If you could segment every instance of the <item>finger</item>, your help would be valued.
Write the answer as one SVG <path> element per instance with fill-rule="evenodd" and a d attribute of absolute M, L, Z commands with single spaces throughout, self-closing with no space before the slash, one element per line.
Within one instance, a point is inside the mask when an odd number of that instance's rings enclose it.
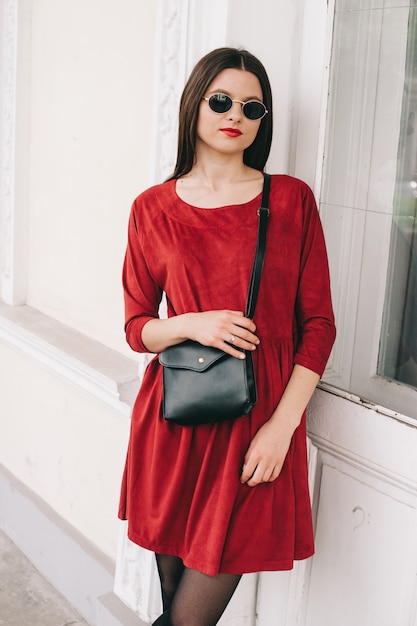
<path fill-rule="evenodd" d="M 259 340 L 251 341 L 249 341 L 238 337 L 231 343 L 236 346 L 243 350 L 252 351 L 256 350 L 257 346 L 260 344 Z"/>
<path fill-rule="evenodd" d="M 273 471 L 269 480 L 269 482 L 272 482 L 276 480 L 280 474 L 282 469 L 282 465 L 278 466 L 276 466 Z"/>
<path fill-rule="evenodd" d="M 231 344 L 227 341 L 225 340 L 221 345 L 215 346 L 217 347 L 227 354 L 239 359 L 245 359 L 246 357 L 245 353 L 240 350 L 237 348 L 233 348 Z"/>
<path fill-rule="evenodd" d="M 275 473 L 275 468 L 268 469 L 264 471 L 258 466 L 251 478 L 246 483 L 248 486 L 253 487 L 263 483 L 273 482 L 277 476 L 276 471 Z"/>
<path fill-rule="evenodd" d="M 254 343 L 250 342 L 235 334 L 231 334 L 229 337 L 224 339 L 225 343 L 233 346 L 236 350 L 240 350 L 253 351 L 256 349 L 256 345 Z"/>
<path fill-rule="evenodd" d="M 245 316 L 243 312 L 239 311 L 225 311 L 230 314 L 230 321 L 237 326 L 248 330 L 252 333 L 256 332 L 256 326 L 252 319 Z"/>
<path fill-rule="evenodd" d="M 246 318 L 243 319 L 248 323 L 245 325 L 240 324 L 242 323 L 236 323 L 234 324 L 236 328 L 240 330 L 240 332 L 238 332 L 239 336 L 250 339 L 257 339 L 256 330 L 256 326 Z"/>
<path fill-rule="evenodd" d="M 253 347 L 259 345 L 260 341 L 258 337 L 253 333 L 240 327 L 236 325 L 230 328 L 230 335 L 226 340 L 233 344 L 237 344 L 245 349 L 253 349 Z"/>
<path fill-rule="evenodd" d="M 279 468 L 276 466 L 263 470 L 261 466 L 258 465 L 250 478 L 246 482 L 247 486 L 253 487 L 262 483 L 269 483 L 274 481 L 278 476 L 280 472 Z"/>
<path fill-rule="evenodd" d="M 258 466 L 252 476 L 246 481 L 246 485 L 250 487 L 254 487 L 264 482 L 263 477 L 263 473 Z"/>
<path fill-rule="evenodd" d="M 275 465 L 274 467 L 268 469 L 264 474 L 263 478 L 263 482 L 273 482 L 277 476 L 278 474 L 276 470 L 276 469 Z"/>
<path fill-rule="evenodd" d="M 244 465 L 242 470 L 241 479 L 240 479 L 242 483 L 247 484 L 248 482 L 253 476 L 257 468 L 257 465 L 253 465 L 252 463 L 249 463 Z"/>

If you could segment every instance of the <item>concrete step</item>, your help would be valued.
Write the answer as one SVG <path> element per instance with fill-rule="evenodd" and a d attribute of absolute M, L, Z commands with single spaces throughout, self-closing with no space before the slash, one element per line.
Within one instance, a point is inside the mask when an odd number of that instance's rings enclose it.
<path fill-rule="evenodd" d="M 0 531 L 0 626 L 85 626 L 87 623 L 62 595 L 61 596 L 51 584 L 43 578 L 39 572 L 5 534 Z"/>
<path fill-rule="evenodd" d="M 97 626 L 148 626 L 148 624 L 140 620 L 138 616 L 131 610 L 112 592 L 111 592 L 98 598 L 97 609 Z"/>

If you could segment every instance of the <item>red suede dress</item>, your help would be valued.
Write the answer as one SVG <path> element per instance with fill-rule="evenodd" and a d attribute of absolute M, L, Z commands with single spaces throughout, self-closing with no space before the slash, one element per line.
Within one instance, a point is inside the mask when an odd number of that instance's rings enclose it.
<path fill-rule="evenodd" d="M 259 402 L 248 416 L 212 425 L 185 427 L 164 422 L 161 410 L 162 385 L 161 368 L 155 356 L 148 366 L 133 410 L 130 439 L 122 487 L 119 516 L 128 520 L 128 534 L 132 541 L 152 551 L 181 557 L 186 566 L 210 575 L 292 569 L 294 559 L 303 559 L 312 555 L 314 548 L 307 472 L 305 415 L 295 433 L 283 468 L 277 480 L 251 488 L 241 484 L 239 479 L 245 454 L 253 435 L 271 415 L 278 403 L 295 364 L 300 364 L 322 375 L 335 337 L 326 251 L 321 225 L 312 192 L 306 184 L 287 175 L 272 176 L 270 198 L 270 216 L 264 269 L 254 321 L 261 342 L 254 355 Z M 137 198 L 132 207 L 124 272 L 127 340 L 134 351 L 147 351 L 140 339 L 143 324 L 157 316 L 162 292 L 167 294 L 168 316 L 217 309 L 244 310 L 256 239 L 261 195 L 247 203 L 211 209 L 196 208 L 182 201 L 176 193 L 174 180 L 151 188 Z"/>

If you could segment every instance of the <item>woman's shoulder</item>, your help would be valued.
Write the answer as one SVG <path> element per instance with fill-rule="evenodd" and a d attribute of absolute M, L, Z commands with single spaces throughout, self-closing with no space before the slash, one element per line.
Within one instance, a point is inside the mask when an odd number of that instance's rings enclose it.
<path fill-rule="evenodd" d="M 163 207 L 167 204 L 172 196 L 172 181 L 167 181 L 149 187 L 141 192 L 134 200 L 131 207 L 130 219 L 136 231 L 144 233 L 148 232 L 160 218 L 163 211 Z"/>
<path fill-rule="evenodd" d="M 138 207 L 146 205 L 150 203 L 154 203 L 155 200 L 159 201 L 172 193 L 173 180 L 169 180 L 164 182 L 153 185 L 147 188 L 140 193 L 135 199 L 133 204 Z"/>
<path fill-rule="evenodd" d="M 299 205 L 305 208 L 311 205 L 314 208 L 316 204 L 314 194 L 310 186 L 304 180 L 285 174 L 273 174 L 271 181 L 271 197 L 279 198 L 283 200 L 286 199 L 290 202 L 298 201 Z"/>
<path fill-rule="evenodd" d="M 138 218 L 142 220 L 146 220 L 146 218 L 153 219 L 162 211 L 164 206 L 173 200 L 173 181 L 167 181 L 149 187 L 141 192 L 135 199 L 132 206 L 132 213 Z"/>
<path fill-rule="evenodd" d="M 310 186 L 304 181 L 300 179 L 290 175 L 284 174 L 271 174 L 271 181 L 273 186 L 278 187 L 292 189 L 297 189 L 302 191 L 311 192 Z"/>
<path fill-rule="evenodd" d="M 318 214 L 317 203 L 313 192 L 309 185 L 303 180 L 286 174 L 278 174 L 272 175 L 271 184 L 270 199 L 271 207 L 274 207 L 281 215 L 293 220 L 297 215 L 302 222 L 311 218 Z"/>

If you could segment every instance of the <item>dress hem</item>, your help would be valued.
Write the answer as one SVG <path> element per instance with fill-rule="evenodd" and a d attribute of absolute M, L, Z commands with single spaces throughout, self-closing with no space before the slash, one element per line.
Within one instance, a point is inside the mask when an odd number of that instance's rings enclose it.
<path fill-rule="evenodd" d="M 163 546 L 144 541 L 133 534 L 128 532 L 129 539 L 138 546 L 155 553 L 164 554 L 181 558 L 184 564 L 187 568 L 196 570 L 210 576 L 215 576 L 221 573 L 228 574 L 240 575 L 252 573 L 257 573 L 265 571 L 288 571 L 293 569 L 295 561 L 300 561 L 312 557 L 314 553 L 313 549 L 297 552 L 292 559 L 264 561 L 258 565 L 253 564 L 242 567 L 234 568 L 230 566 L 226 566 L 211 564 L 184 555 L 182 550 L 172 546 Z"/>

